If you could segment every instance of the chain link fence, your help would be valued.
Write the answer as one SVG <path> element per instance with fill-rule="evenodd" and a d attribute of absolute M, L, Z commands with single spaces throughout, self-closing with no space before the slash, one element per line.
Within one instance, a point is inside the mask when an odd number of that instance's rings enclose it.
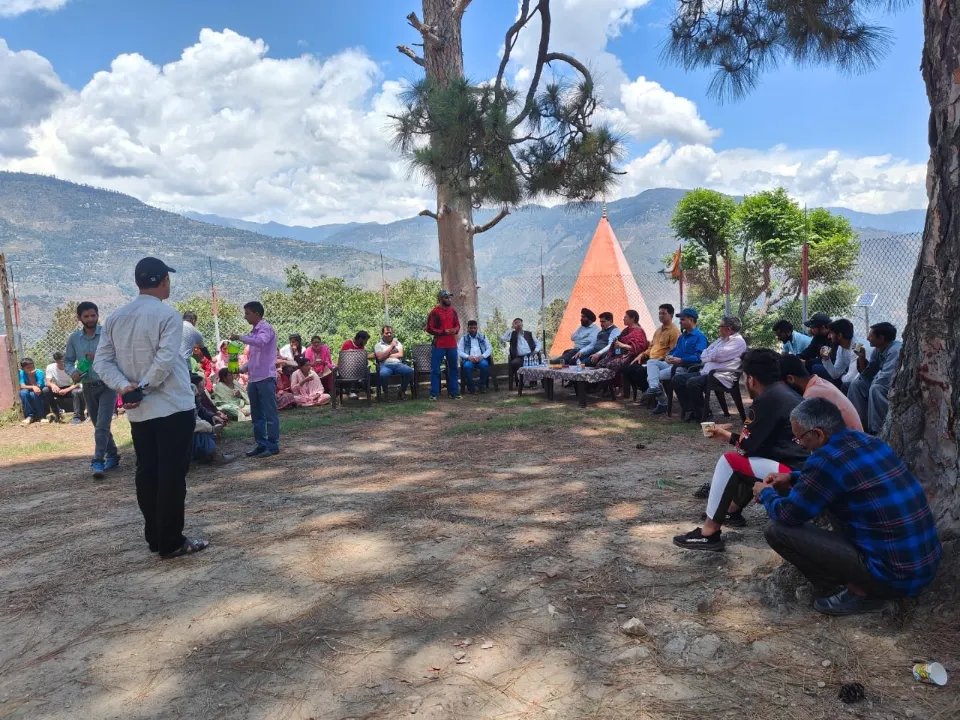
<path fill-rule="evenodd" d="M 393 280 L 372 289 L 353 286 L 339 278 L 301 278 L 301 284 L 286 288 L 245 288 L 235 277 L 219 278 L 217 262 L 201 256 L 178 259 L 174 301 L 179 310 L 193 310 L 199 317 L 198 326 L 213 354 L 216 350 L 216 338 L 247 331 L 241 305 L 256 298 L 267 307 L 267 318 L 276 328 L 281 344 L 293 333 L 299 333 L 307 344 L 313 334 L 320 335 L 335 353 L 341 344 L 360 330 L 367 330 L 375 341 L 383 324 L 391 324 L 408 350 L 415 344 L 430 342 L 423 326 L 440 281 L 415 278 Z M 908 297 L 921 245 L 920 233 L 861 238 L 858 258 L 844 281 L 825 287 L 811 282 L 807 299 L 807 317 L 818 311 L 853 321 L 859 340 L 865 337 L 868 324 L 889 320 L 901 333 L 906 323 Z M 553 344 L 578 277 L 574 275 L 541 273 L 537 268 L 508 277 L 479 277 L 480 328 L 493 343 L 495 360 L 503 362 L 505 351 L 498 339 L 519 316 L 549 351 Z M 586 304 L 596 313 L 611 311 L 618 326 L 627 307 L 643 304 L 655 321 L 659 304 L 696 305 L 701 313 L 701 324 L 708 336 L 715 337 L 720 316 L 725 313 L 726 291 L 715 297 L 698 297 L 698 288 L 706 284 L 695 272 L 686 271 L 681 295 L 681 283 L 666 272 L 638 273 L 634 278 L 642 300 L 628 299 L 620 276 L 579 277 L 578 293 L 591 298 Z M 731 275 L 729 289 L 731 311 L 743 316 L 745 335 L 754 346 L 773 344 L 772 324 L 783 317 L 799 328 L 803 320 L 803 297 L 797 288 L 786 288 L 788 274 L 785 268 L 773 268 L 769 296 L 757 293 L 758 277 Z M 31 356 L 41 368 L 51 361 L 53 353 L 64 349 L 67 336 L 77 327 L 73 309 L 77 301 L 91 298 L 63 295 L 55 311 L 21 313 L 16 306 L 17 342 L 20 357 Z M 101 320 L 125 300 L 119 293 L 107 298 L 92 297 L 101 307 Z M 856 299 L 865 294 L 875 295 L 871 307 L 857 306 Z M 216 314 L 210 292 L 210 274 L 218 291 Z M 560 337 L 557 346 L 567 347 L 568 337 Z M 14 268 L 21 279 L 27 268 Z M 723 283 L 723 267 L 717 269 Z M 571 311 L 579 316 L 579 305 Z"/>

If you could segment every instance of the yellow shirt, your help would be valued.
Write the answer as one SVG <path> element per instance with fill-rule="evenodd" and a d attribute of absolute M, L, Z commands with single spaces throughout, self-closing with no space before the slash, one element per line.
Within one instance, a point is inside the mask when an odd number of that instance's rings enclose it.
<path fill-rule="evenodd" d="M 669 328 L 665 330 L 662 325 L 654 332 L 652 341 L 647 352 L 650 359 L 663 360 L 667 355 L 671 349 L 675 346 L 680 335 L 680 329 L 675 325 L 671 324 Z"/>

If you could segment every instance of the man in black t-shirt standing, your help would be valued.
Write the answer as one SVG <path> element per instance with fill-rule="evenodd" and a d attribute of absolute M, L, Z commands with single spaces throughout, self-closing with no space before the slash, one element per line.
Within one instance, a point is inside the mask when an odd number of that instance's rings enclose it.
<path fill-rule="evenodd" d="M 753 499 L 753 484 L 771 473 L 789 472 L 802 466 L 809 452 L 794 441 L 789 415 L 803 399 L 781 380 L 780 357 L 774 350 L 758 349 L 743 353 L 742 364 L 748 390 L 753 402 L 740 433 L 731 433 L 728 425 L 714 427 L 713 437 L 728 441 L 736 450 L 724 453 L 717 462 L 709 489 L 704 527 L 674 537 L 673 544 L 686 549 L 721 551 L 724 547 L 721 531 L 722 523 L 738 526 L 746 525 L 741 509 Z"/>

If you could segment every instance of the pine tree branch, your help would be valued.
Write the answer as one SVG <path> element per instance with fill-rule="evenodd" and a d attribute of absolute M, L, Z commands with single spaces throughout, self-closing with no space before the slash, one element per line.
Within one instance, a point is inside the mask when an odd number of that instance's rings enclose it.
<path fill-rule="evenodd" d="M 532 17 L 533 13 L 529 13 L 529 6 L 530 0 L 522 0 L 521 7 L 518 20 L 507 30 L 504 42 L 504 49 L 494 86 L 496 93 L 501 92 L 503 78 L 512 52 L 520 32 L 526 25 Z M 538 9 L 540 4 L 534 9 L 534 14 Z"/>
<path fill-rule="evenodd" d="M 421 34 L 425 41 L 432 42 L 437 45 L 441 44 L 440 37 L 437 35 L 433 26 L 426 25 L 420 21 L 415 12 L 411 12 L 407 17 L 408 23 Z"/>
<path fill-rule="evenodd" d="M 592 75 L 586 66 L 575 58 L 565 53 L 551 52 L 545 56 L 545 62 L 549 63 L 553 61 L 557 61 L 564 62 L 575 68 L 584 78 L 587 81 L 592 85 Z"/>
<path fill-rule="evenodd" d="M 418 217 L 419 216 L 429 217 L 435 220 L 439 219 L 438 215 L 432 211 L 428 209 L 424 209 L 418 213 Z"/>
<path fill-rule="evenodd" d="M 425 60 L 417 55 L 409 46 L 404 45 L 400 45 L 396 47 L 400 53 L 408 57 L 415 62 L 418 66 L 425 67 Z"/>
<path fill-rule="evenodd" d="M 478 226 L 473 226 L 472 230 L 472 234 L 476 235 L 485 232 L 493 227 L 510 214 L 509 210 L 503 207 L 497 215 L 485 224 Z"/>
<path fill-rule="evenodd" d="M 520 112 L 509 124 L 509 128 L 513 130 L 526 120 L 534 106 L 535 97 L 548 53 L 551 24 L 551 17 L 549 5 L 549 0 L 540 0 L 535 11 L 539 11 L 541 22 L 541 31 L 536 64 L 533 76 L 530 82 L 523 108 Z"/>
<path fill-rule="evenodd" d="M 454 0 L 453 9 L 454 18 L 458 20 L 461 19 L 465 11 L 470 4 L 472 0 Z"/>

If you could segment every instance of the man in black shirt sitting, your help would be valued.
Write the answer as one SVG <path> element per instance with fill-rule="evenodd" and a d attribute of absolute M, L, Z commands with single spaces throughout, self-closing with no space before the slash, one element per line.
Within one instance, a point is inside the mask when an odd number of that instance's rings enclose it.
<path fill-rule="evenodd" d="M 836 352 L 832 348 L 829 337 L 831 320 L 829 316 L 821 312 L 817 312 L 808 319 L 805 324 L 810 330 L 812 340 L 806 348 L 797 354 L 799 358 L 803 360 L 809 373 L 814 374 L 813 365 L 821 362 L 821 348 L 826 347 L 831 348 L 831 359 L 835 360 Z"/>
<path fill-rule="evenodd" d="M 729 424 L 713 428 L 713 437 L 726 441 L 736 449 L 725 453 L 717 462 L 709 489 L 704 527 L 674 537 L 673 543 L 681 548 L 716 551 L 724 550 L 721 527 L 724 522 L 736 526 L 743 526 L 742 508 L 753 499 L 753 484 L 771 474 L 801 468 L 809 453 L 794 441 L 789 414 L 803 399 L 781 380 L 780 357 L 774 350 L 756 349 L 743 354 L 742 367 L 749 393 L 753 401 L 740 433 L 731 433 Z"/>

